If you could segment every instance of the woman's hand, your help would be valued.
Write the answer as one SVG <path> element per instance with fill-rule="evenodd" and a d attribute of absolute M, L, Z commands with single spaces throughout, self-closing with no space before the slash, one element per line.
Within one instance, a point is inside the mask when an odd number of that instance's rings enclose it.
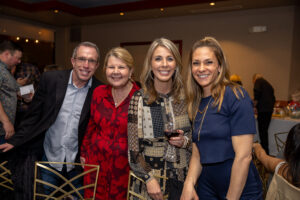
<path fill-rule="evenodd" d="M 86 161 L 84 157 L 80 156 L 80 161 L 82 165 L 82 168 L 84 168 L 85 161 Z"/>
<path fill-rule="evenodd" d="M 185 183 L 184 186 L 180 200 L 199 200 L 199 199 L 195 190 L 193 184 L 189 183 Z"/>
<path fill-rule="evenodd" d="M 261 144 L 256 142 L 255 143 L 254 142 L 252 146 L 254 151 L 258 151 L 257 150 L 262 148 Z"/>
<path fill-rule="evenodd" d="M 5 138 L 6 140 L 13 136 L 15 133 L 14 127 L 12 123 L 8 120 L 7 121 L 3 121 L 2 124 L 3 128 L 5 132 Z"/>
<path fill-rule="evenodd" d="M 169 143 L 177 147 L 181 148 L 184 144 L 185 143 L 184 132 L 181 130 L 177 130 L 175 131 L 179 133 L 179 135 L 175 137 L 171 137 L 169 140 Z"/>
<path fill-rule="evenodd" d="M 2 149 L 3 152 L 6 152 L 15 147 L 13 145 L 8 143 L 3 143 L 5 144 L 1 144 L 0 147 L 0 153 Z"/>
<path fill-rule="evenodd" d="M 32 101 L 34 94 L 33 92 L 29 92 L 31 93 L 22 96 L 24 101 L 24 102 L 29 103 Z"/>
<path fill-rule="evenodd" d="M 163 200 L 163 194 L 160 188 L 160 186 L 158 182 L 155 178 L 152 178 L 151 180 L 147 182 L 146 187 L 147 185 L 147 191 L 151 198 L 155 200 Z"/>

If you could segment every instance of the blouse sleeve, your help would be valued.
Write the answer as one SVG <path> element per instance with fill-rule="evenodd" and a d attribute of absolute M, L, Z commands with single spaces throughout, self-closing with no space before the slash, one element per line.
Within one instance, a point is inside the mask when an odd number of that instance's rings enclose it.
<path fill-rule="evenodd" d="M 184 131 L 184 135 L 185 139 L 184 145 L 180 148 L 183 148 L 190 152 L 191 154 L 192 150 L 192 131 L 190 127 L 188 131 Z"/>
<path fill-rule="evenodd" d="M 238 90 L 237 92 L 239 95 L 239 100 L 232 91 L 230 100 L 231 104 L 231 115 L 230 120 L 231 132 L 232 136 L 246 134 L 255 134 L 256 132 L 256 125 L 255 121 L 253 108 L 253 104 L 247 92 L 243 89 L 243 96 Z"/>
<path fill-rule="evenodd" d="M 143 144 L 142 118 L 143 112 L 142 105 L 143 99 L 140 92 L 136 92 L 132 97 L 129 105 L 128 116 L 128 158 L 130 167 L 134 174 L 142 179 L 146 182 L 153 178 L 152 170 L 151 166 L 145 161 Z"/>

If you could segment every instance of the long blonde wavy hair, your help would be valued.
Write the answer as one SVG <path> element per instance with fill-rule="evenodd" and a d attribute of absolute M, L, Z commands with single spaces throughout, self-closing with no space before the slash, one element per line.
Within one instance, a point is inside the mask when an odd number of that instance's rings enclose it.
<path fill-rule="evenodd" d="M 169 50 L 172 54 L 176 62 L 176 68 L 174 73 L 172 77 L 172 94 L 177 94 L 175 95 L 174 96 L 175 102 L 180 100 L 179 99 L 183 96 L 183 88 L 184 88 L 181 74 L 182 68 L 182 66 L 181 57 L 177 47 L 176 46 L 173 42 L 165 38 L 160 38 L 153 41 L 149 48 L 145 59 L 144 64 L 143 70 L 141 74 L 140 81 L 145 95 L 149 97 L 147 103 L 150 104 L 157 100 L 158 96 L 158 94 L 154 86 L 154 75 L 152 71 L 152 67 L 151 63 L 153 54 L 157 47 L 163 47 Z"/>
<path fill-rule="evenodd" d="M 197 113 L 200 102 L 203 95 L 203 89 L 195 80 L 192 74 L 192 63 L 193 55 L 196 49 L 203 47 L 207 47 L 211 49 L 214 53 L 218 61 L 219 67 L 220 65 L 220 70 L 218 74 L 216 79 L 212 82 L 211 93 L 214 100 L 213 106 L 218 106 L 218 111 L 220 111 L 224 97 L 225 90 L 226 86 L 230 86 L 232 89 L 236 97 L 239 99 L 238 92 L 244 97 L 241 87 L 235 84 L 230 81 L 229 72 L 228 66 L 224 54 L 220 45 L 216 39 L 212 37 L 206 37 L 194 43 L 189 55 L 188 66 L 186 73 L 186 80 L 185 87 L 187 106 L 188 113 L 191 120 L 195 120 L 194 119 Z"/>

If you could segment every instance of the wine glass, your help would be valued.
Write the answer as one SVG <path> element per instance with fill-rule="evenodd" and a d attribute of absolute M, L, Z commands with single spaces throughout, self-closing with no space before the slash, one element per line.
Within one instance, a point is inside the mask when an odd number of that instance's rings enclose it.
<path fill-rule="evenodd" d="M 168 141 L 171 137 L 179 136 L 177 135 L 179 134 L 174 128 L 174 124 L 171 117 L 167 114 L 166 117 L 166 121 L 164 127 L 164 133 Z M 176 150 L 175 146 L 172 145 L 168 142 L 167 143 L 166 150 L 164 158 L 168 161 L 171 162 L 175 162 L 176 160 Z"/>

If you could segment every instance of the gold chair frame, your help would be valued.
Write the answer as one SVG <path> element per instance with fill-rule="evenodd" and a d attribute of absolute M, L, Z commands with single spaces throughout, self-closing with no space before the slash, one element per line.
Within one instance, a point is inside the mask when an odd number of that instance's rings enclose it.
<path fill-rule="evenodd" d="M 13 187 L 13 183 L 11 179 L 5 176 L 11 176 L 11 174 L 10 170 L 5 167 L 4 164 L 5 166 L 8 162 L 9 161 L 5 161 L 1 163 L 0 164 L 0 186 L 1 186 L 8 189 L 13 191 L 14 190 Z"/>
<path fill-rule="evenodd" d="M 139 194 L 131 190 L 131 183 L 132 177 L 136 178 L 137 179 L 143 183 L 145 184 L 144 180 L 135 175 L 130 169 L 128 183 L 128 185 L 127 200 L 131 199 L 130 198 L 130 195 L 137 197 L 142 200 L 146 200 L 148 199 Z M 165 176 L 154 175 L 154 177 L 160 179 L 164 179 L 165 181 L 165 183 L 168 178 Z M 163 196 L 163 200 L 168 199 L 168 195 L 169 194 Z M 163 184 L 163 191 L 165 191 L 166 184 Z"/>
<path fill-rule="evenodd" d="M 276 144 L 276 145 L 278 152 L 279 152 L 284 149 L 286 142 L 281 139 L 280 136 L 281 135 L 285 135 L 289 133 L 287 132 L 281 132 L 279 133 L 275 133 L 274 136 Z"/>
<path fill-rule="evenodd" d="M 83 190 L 89 188 L 94 188 L 94 192 L 93 197 L 88 199 L 95 199 L 96 190 L 99 171 L 100 167 L 99 165 L 84 164 L 78 163 L 58 162 L 54 162 L 38 161 L 40 162 L 35 162 L 34 191 L 34 200 L 36 200 L 36 197 L 43 197 L 47 200 L 52 199 L 62 199 L 73 193 L 76 193 L 81 200 L 84 200 L 84 197 L 78 191 Z M 46 164 L 62 164 L 85 167 L 91 167 L 91 169 L 84 171 L 76 176 L 70 179 L 69 180 L 53 169 L 47 166 L 44 165 Z M 49 171 L 53 173 L 62 179 L 66 183 L 64 183 L 60 186 L 59 187 L 49 183 L 41 179 L 37 178 L 37 175 L 38 167 Z M 73 181 L 84 176 L 84 175 L 95 172 L 96 172 L 96 177 L 95 182 L 88 185 L 84 185 L 81 187 L 77 188 L 76 189 L 72 183 L 72 181 Z M 37 183 L 39 183 L 43 185 L 46 185 L 55 189 L 51 194 L 47 195 L 40 193 L 37 192 Z M 72 191 L 66 192 L 63 188 L 68 185 L 72 188 Z M 58 192 L 64 193 L 59 197 L 54 197 L 54 195 Z"/>

